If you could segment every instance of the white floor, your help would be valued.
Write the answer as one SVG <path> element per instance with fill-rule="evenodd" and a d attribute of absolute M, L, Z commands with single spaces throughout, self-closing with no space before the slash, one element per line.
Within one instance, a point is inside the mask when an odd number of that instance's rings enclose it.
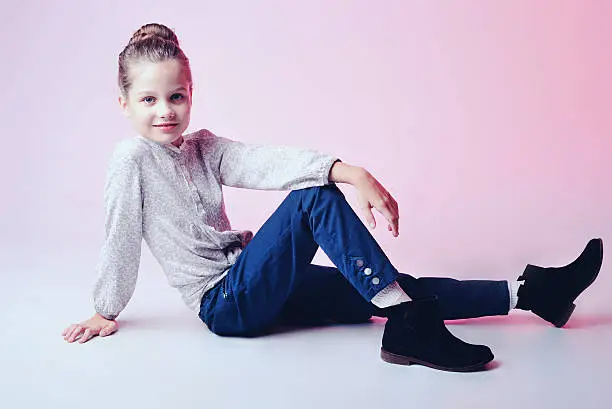
<path fill-rule="evenodd" d="M 95 339 L 85 344 L 67 344 L 60 335 L 63 327 L 92 315 L 89 297 L 92 276 L 87 263 L 74 263 L 71 267 L 47 261 L 5 270 L 0 295 L 0 372 L 0 408 L 388 408 L 411 407 L 444 408 L 603 408 L 612 409 L 612 308 L 606 294 L 611 282 L 606 273 L 580 298 L 575 314 L 565 329 L 556 329 L 528 312 L 516 311 L 509 316 L 447 322 L 451 331 L 465 340 L 489 345 L 497 357 L 488 371 L 464 374 L 442 372 L 419 366 L 404 367 L 387 364 L 379 359 L 379 350 L 384 321 L 376 319 L 371 324 L 304 329 L 253 339 L 233 339 L 214 336 L 181 302 L 176 292 L 167 287 L 155 268 L 145 266 L 133 299 L 120 318 L 120 330 L 113 336 Z"/>

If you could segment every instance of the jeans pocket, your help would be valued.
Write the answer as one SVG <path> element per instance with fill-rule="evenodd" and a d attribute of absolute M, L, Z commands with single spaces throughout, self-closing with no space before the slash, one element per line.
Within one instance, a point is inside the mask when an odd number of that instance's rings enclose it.
<path fill-rule="evenodd" d="M 222 298 L 225 302 L 232 303 L 234 300 L 233 292 L 230 285 L 229 284 L 227 278 L 227 274 L 222 280 L 220 290 Z"/>
<path fill-rule="evenodd" d="M 199 317 L 208 325 L 212 320 L 217 311 L 219 311 L 228 300 L 233 300 L 233 296 L 229 296 L 233 293 L 226 288 L 226 278 L 224 277 L 203 295 L 200 305 Z"/>

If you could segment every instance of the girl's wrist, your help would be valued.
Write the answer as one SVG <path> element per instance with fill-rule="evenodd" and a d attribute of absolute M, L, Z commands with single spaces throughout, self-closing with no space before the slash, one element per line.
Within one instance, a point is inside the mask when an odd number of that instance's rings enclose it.
<path fill-rule="evenodd" d="M 104 316 L 97 312 L 94 315 L 95 318 L 102 319 L 109 321 L 113 321 L 115 319 L 111 319 Z"/>
<path fill-rule="evenodd" d="M 361 167 L 355 166 L 350 165 L 340 161 L 336 161 L 333 165 L 330 171 L 329 180 L 331 182 L 347 183 L 355 186 L 359 184 L 368 177 L 368 171 Z"/>

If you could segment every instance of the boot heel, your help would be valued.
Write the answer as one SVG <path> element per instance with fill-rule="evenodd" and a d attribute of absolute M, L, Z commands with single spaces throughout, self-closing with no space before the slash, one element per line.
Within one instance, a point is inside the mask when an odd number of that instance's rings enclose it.
<path fill-rule="evenodd" d="M 576 304 L 572 303 L 569 305 L 552 309 L 532 309 L 533 312 L 542 318 L 551 323 L 556 327 L 559 328 L 563 327 L 568 321 L 573 313 Z"/>
<path fill-rule="evenodd" d="M 564 312 L 562 316 L 559 320 L 555 321 L 554 324 L 557 328 L 560 328 L 564 326 L 568 321 L 573 313 L 573 312 L 575 308 L 575 304 L 572 303 Z"/>
<path fill-rule="evenodd" d="M 407 357 L 399 355 L 394 354 L 384 350 L 385 349 L 381 348 L 381 353 L 380 355 L 382 360 L 389 363 L 403 365 L 412 365 L 413 363 L 411 359 Z"/>

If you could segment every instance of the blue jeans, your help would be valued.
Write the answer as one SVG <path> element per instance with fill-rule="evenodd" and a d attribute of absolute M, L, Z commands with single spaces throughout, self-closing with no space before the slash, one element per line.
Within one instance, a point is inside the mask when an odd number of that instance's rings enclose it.
<path fill-rule="evenodd" d="M 374 306 L 370 301 L 383 288 L 397 279 L 399 274 L 366 227 L 355 213 L 335 184 L 296 190 L 291 192 L 243 250 L 225 278 L 205 294 L 201 303 L 199 317 L 213 333 L 225 336 L 256 336 L 265 333 L 278 324 L 321 324 L 327 322 L 353 323 L 366 321 L 374 315 L 385 316 L 384 311 Z M 461 281 L 448 278 L 418 278 L 402 275 L 408 295 L 414 298 L 437 294 L 443 319 L 454 319 L 507 314 L 509 309 L 508 281 L 471 280 Z M 335 266 L 334 268 L 310 264 L 320 246 Z"/>

